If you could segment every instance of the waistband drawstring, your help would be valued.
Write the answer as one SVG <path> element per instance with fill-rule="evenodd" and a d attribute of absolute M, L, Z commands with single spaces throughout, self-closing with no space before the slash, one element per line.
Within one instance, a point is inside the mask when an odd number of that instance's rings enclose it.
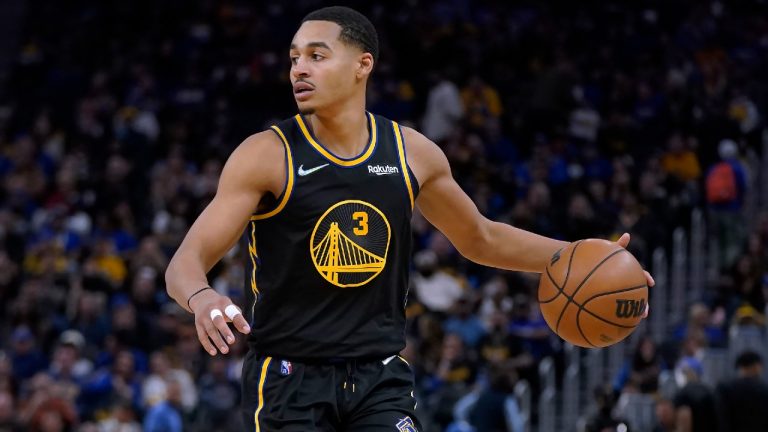
<path fill-rule="evenodd" d="M 356 367 L 356 360 L 350 360 L 346 362 L 347 378 L 346 376 L 343 388 L 346 389 L 347 387 L 347 380 L 351 381 L 352 392 L 355 392 L 355 383 L 354 374 Z"/>

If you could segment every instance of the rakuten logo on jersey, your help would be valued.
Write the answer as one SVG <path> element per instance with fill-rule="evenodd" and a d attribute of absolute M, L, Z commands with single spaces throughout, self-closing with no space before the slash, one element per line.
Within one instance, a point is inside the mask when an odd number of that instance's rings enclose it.
<path fill-rule="evenodd" d="M 397 166 L 383 165 L 368 165 L 368 170 L 369 174 L 382 175 L 386 175 L 399 174 L 399 170 Z"/>

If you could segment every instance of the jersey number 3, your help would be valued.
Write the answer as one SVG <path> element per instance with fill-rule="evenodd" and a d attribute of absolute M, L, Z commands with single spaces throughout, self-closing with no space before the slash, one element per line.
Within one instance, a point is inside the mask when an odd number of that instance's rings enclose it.
<path fill-rule="evenodd" d="M 368 232 L 368 216 L 367 212 L 359 211 L 353 213 L 352 218 L 358 222 L 358 226 L 353 229 L 353 232 L 355 235 L 362 236 L 366 235 Z"/>

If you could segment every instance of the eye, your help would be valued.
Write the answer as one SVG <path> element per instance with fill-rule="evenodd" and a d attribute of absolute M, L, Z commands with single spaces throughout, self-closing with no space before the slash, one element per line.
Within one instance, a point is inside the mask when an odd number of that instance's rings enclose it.
<path fill-rule="evenodd" d="M 312 55 L 312 59 L 316 61 L 318 61 L 324 59 L 324 56 L 318 53 L 313 53 Z"/>
<path fill-rule="evenodd" d="M 290 56 L 290 60 L 293 65 L 296 65 L 298 61 L 299 56 Z"/>

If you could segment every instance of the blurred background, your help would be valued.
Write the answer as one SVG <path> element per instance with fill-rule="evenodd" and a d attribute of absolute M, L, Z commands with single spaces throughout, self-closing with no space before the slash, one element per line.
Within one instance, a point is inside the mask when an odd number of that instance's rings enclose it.
<path fill-rule="evenodd" d="M 762 366 L 768 355 L 765 318 L 768 293 L 768 134 L 764 120 L 768 99 L 768 5 L 765 1 L 620 1 L 548 2 L 485 0 L 374 0 L 344 3 L 366 14 L 378 28 L 382 53 L 369 87 L 369 110 L 421 130 L 445 150 L 458 182 L 487 217 L 563 240 L 632 234 L 631 251 L 655 277 L 650 316 L 629 339 L 609 349 L 584 350 L 564 344 L 545 325 L 536 302 L 537 275 L 503 272 L 469 263 L 417 213 L 413 221 L 415 239 L 405 355 L 415 372 L 420 415 L 427 431 L 763 431 L 768 391 Z M 288 45 L 303 16 L 326 1 L 110 1 L 0 0 L 0 431 L 239 431 L 239 381 L 245 348 L 242 338 L 229 355 L 210 358 L 199 348 L 192 317 L 166 297 L 163 276 L 166 264 L 195 218 L 214 195 L 223 161 L 244 138 L 296 113 L 288 78 Z M 246 247 L 238 246 L 209 275 L 213 288 L 242 303 Z M 690 419 L 690 430 L 675 424 L 682 418 Z"/>

